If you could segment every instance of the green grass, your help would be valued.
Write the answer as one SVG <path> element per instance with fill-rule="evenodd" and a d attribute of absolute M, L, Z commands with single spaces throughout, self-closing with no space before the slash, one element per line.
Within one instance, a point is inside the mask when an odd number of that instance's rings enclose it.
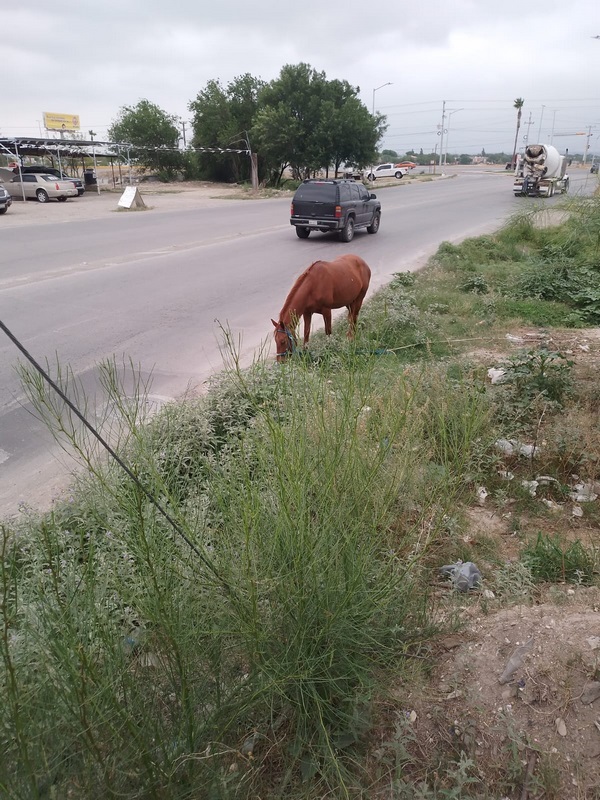
<path fill-rule="evenodd" d="M 550 582 L 562 582 L 578 584 L 592 584 L 596 579 L 596 575 L 598 562 L 596 553 L 583 546 L 581 542 L 577 540 L 569 544 L 562 543 L 558 537 L 551 537 L 540 533 L 535 542 L 528 545 L 523 552 L 521 558 L 535 580 Z"/>

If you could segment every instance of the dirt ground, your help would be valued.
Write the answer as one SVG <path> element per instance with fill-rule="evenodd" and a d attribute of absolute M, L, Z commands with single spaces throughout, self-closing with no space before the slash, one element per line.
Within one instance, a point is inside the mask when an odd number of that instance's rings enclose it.
<path fill-rule="evenodd" d="M 480 589 L 463 595 L 441 580 L 436 590 L 436 605 L 444 628 L 459 620 L 458 629 L 439 637 L 433 647 L 434 668 L 422 683 L 416 680 L 414 688 L 398 687 L 397 694 L 403 709 L 394 708 L 391 727 L 401 719 L 414 761 L 411 768 L 413 781 L 428 779 L 435 767 L 463 753 L 474 762 L 473 770 L 484 786 L 498 788 L 497 800 L 595 800 L 600 797 L 600 587 L 563 583 L 516 586 L 506 595 L 495 571 L 499 557 L 508 566 L 518 561 L 526 539 L 534 539 L 540 532 L 567 542 L 579 541 L 592 552 L 600 548 L 600 474 L 591 477 L 598 497 L 586 502 L 563 498 L 551 502 L 541 486 L 529 505 L 518 512 L 509 487 L 504 505 L 497 504 L 491 496 L 465 510 L 466 524 L 461 541 L 474 546 L 483 545 L 476 560 L 483 577 Z M 573 360 L 574 379 L 597 399 L 590 432 L 597 446 L 600 434 L 598 413 L 600 356 L 600 328 L 562 331 L 515 330 L 499 350 L 476 351 L 468 355 L 487 367 L 497 367 L 512 349 L 542 345 Z M 514 672 L 505 673 L 513 657 Z M 574 485 L 581 478 L 573 474 L 570 479 Z M 485 556 L 493 551 L 495 565 Z M 535 463 L 529 465 L 535 475 Z"/>
<path fill-rule="evenodd" d="M 63 203 L 54 201 L 44 204 L 31 200 L 25 201 L 13 199 L 12 205 L 0 221 L 3 228 L 49 223 L 78 221 L 101 218 L 111 213 L 144 213 L 136 211 L 119 210 L 118 203 L 123 190 L 102 190 L 99 195 L 95 189 L 88 188 L 83 196 L 70 199 Z M 149 183 L 141 183 L 138 188 L 144 202 L 149 209 L 163 211 L 207 207 L 220 203 L 224 200 L 249 197 L 250 193 L 239 186 L 198 182 L 182 184 Z"/>

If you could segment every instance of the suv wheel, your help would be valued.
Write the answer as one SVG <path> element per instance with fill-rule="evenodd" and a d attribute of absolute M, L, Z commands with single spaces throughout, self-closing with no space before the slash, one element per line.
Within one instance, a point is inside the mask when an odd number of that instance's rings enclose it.
<path fill-rule="evenodd" d="M 48 202 L 49 198 L 49 196 L 47 192 L 43 189 L 40 189 L 36 191 L 36 195 L 37 199 L 40 203 L 44 203 Z"/>
<path fill-rule="evenodd" d="M 370 173 L 367 177 L 369 181 L 373 182 L 376 180 L 376 176 L 372 173 Z"/>
<path fill-rule="evenodd" d="M 367 227 L 367 232 L 371 234 L 375 234 L 378 232 L 380 224 L 380 213 L 378 210 L 374 215 L 370 226 Z"/>
<path fill-rule="evenodd" d="M 308 238 L 310 234 L 310 230 L 308 228 L 300 227 L 296 227 L 296 232 L 297 236 L 301 239 L 306 239 Z"/>
<path fill-rule="evenodd" d="M 353 217 L 348 217 L 344 226 L 340 233 L 340 240 L 348 244 L 353 239 L 355 230 L 354 221 Z"/>

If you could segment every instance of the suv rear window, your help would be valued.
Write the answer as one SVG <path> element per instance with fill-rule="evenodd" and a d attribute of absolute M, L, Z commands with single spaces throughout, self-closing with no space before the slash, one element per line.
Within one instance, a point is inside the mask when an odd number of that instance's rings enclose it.
<path fill-rule="evenodd" d="M 294 199 L 298 201 L 305 201 L 336 202 L 336 189 L 335 185 L 322 183 L 309 183 L 300 185 L 298 188 Z"/>

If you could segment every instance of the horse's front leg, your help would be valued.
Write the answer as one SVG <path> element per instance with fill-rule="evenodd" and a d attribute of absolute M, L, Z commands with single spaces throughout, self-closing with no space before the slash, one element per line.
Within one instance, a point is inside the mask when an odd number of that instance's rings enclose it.
<path fill-rule="evenodd" d="M 325 330 L 325 335 L 331 335 L 332 331 L 332 316 L 331 309 L 323 309 L 322 314 L 324 320 Z"/>
<path fill-rule="evenodd" d="M 306 312 L 303 314 L 304 326 L 304 345 L 306 346 L 309 340 L 311 324 L 312 313 Z"/>

